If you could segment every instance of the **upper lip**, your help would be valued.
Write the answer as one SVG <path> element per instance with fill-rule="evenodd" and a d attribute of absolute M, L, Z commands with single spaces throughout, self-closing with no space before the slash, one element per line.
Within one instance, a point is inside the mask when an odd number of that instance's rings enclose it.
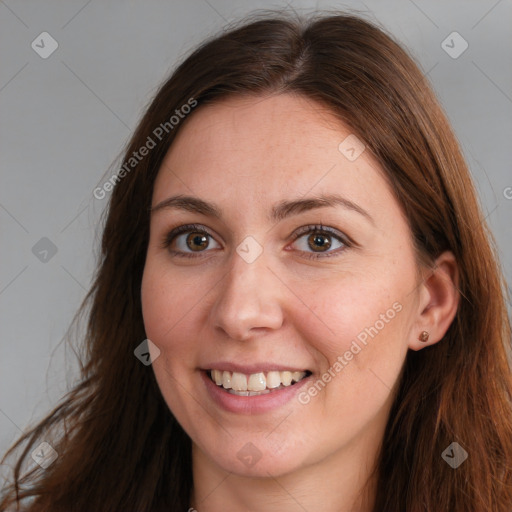
<path fill-rule="evenodd" d="M 241 373 L 248 375 L 261 372 L 278 371 L 289 371 L 293 372 L 298 371 L 310 371 L 304 367 L 298 367 L 283 365 L 280 363 L 271 363 L 267 362 L 257 363 L 253 363 L 249 365 L 242 365 L 238 363 L 224 361 L 222 362 L 217 362 L 208 364 L 203 367 L 204 370 L 214 370 L 227 371 Z"/>

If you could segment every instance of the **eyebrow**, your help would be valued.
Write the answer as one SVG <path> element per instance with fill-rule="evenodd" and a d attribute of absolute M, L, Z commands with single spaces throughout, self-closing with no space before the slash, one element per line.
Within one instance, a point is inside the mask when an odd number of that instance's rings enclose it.
<path fill-rule="evenodd" d="M 269 216 L 270 222 L 278 222 L 288 217 L 307 211 L 320 208 L 341 206 L 348 210 L 354 211 L 362 215 L 371 223 L 375 225 L 374 220 L 368 212 L 352 201 L 337 194 L 328 194 L 313 197 L 282 201 L 273 206 Z M 149 209 L 152 214 L 159 211 L 167 209 L 179 209 L 200 214 L 218 219 L 222 219 L 222 210 L 215 204 L 196 197 L 184 195 L 177 195 L 167 198 Z"/>

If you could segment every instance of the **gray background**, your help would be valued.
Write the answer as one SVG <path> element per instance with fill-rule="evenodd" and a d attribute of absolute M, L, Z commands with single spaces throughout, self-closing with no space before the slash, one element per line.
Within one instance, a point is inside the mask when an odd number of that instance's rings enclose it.
<path fill-rule="evenodd" d="M 264 2 L 227 0 L 157 1 L 40 1 L 0 0 L 0 144 L 1 158 L 0 221 L 2 230 L 0 284 L 1 331 L 0 388 L 0 451 L 2 455 L 15 437 L 58 401 L 78 374 L 74 355 L 61 340 L 90 283 L 97 253 L 99 216 L 108 199 L 96 200 L 92 193 L 120 153 L 149 99 L 176 63 L 198 42 L 254 9 L 275 7 L 307 12 L 315 8 L 355 10 L 384 25 L 408 48 L 430 79 L 454 127 L 479 190 L 484 214 L 496 237 L 508 283 L 512 274 L 510 225 L 512 206 L 512 177 L 510 166 L 512 139 L 512 48 L 510 38 L 512 4 L 510 0 L 433 1 L 419 0 L 348 2 Z M 44 60 L 30 46 L 42 32 L 48 32 L 58 43 L 58 49 Z M 454 60 L 440 45 L 455 30 L 468 42 L 469 48 Z M 33 247 L 45 236 L 58 248 L 53 255 L 34 254 Z"/>

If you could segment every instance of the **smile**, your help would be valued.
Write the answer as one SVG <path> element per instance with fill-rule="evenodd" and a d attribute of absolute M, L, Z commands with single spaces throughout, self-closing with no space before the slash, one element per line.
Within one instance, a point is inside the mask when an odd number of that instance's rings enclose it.
<path fill-rule="evenodd" d="M 266 394 L 280 390 L 293 385 L 299 382 L 303 379 L 311 375 L 311 371 L 277 371 L 259 372 L 248 375 L 244 373 L 225 371 L 215 369 L 207 371 L 209 378 L 219 387 L 221 387 L 230 394 L 241 396 L 256 396 Z"/>

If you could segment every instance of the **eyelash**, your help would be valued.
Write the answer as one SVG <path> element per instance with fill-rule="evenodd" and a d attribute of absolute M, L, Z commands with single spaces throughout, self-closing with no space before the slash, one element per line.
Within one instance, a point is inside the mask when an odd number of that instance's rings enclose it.
<path fill-rule="evenodd" d="M 345 247 L 336 249 L 335 251 L 323 253 L 305 253 L 307 259 L 317 259 L 335 256 L 338 256 L 347 249 L 355 245 L 348 237 L 333 229 L 322 225 L 308 225 L 302 227 L 295 231 L 293 241 L 294 242 L 305 234 L 313 233 L 317 232 L 321 234 L 333 237 L 343 244 Z M 164 236 L 162 243 L 162 248 L 168 249 L 171 244 L 177 236 L 184 233 L 188 233 L 192 232 L 205 235 L 214 238 L 210 232 L 199 224 L 188 224 L 177 227 Z M 196 254 L 179 251 L 169 251 L 175 256 L 180 257 L 193 258 L 200 257 L 204 251 L 198 251 Z"/>

